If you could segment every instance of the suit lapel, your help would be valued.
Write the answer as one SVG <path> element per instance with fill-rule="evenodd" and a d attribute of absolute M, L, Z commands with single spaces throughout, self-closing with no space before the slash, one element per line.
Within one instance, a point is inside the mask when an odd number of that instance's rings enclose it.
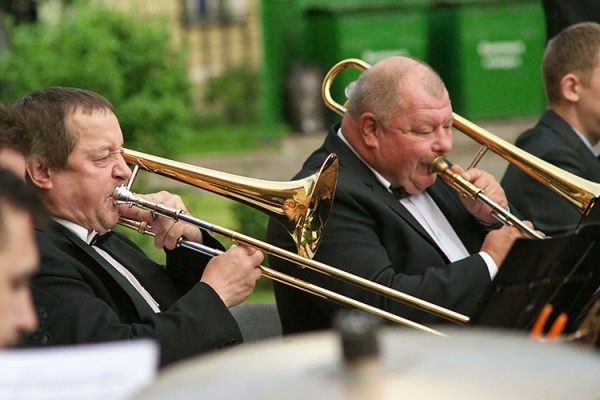
<path fill-rule="evenodd" d="M 435 184 L 427 190 L 450 224 L 469 253 L 470 254 L 476 253 L 480 250 L 482 237 L 487 233 L 484 227 L 466 211 L 456 191 L 440 179 L 437 179 Z"/>
<path fill-rule="evenodd" d="M 140 315 L 144 316 L 154 312 L 143 298 L 130 282 L 93 248 L 68 229 L 57 223 L 50 227 L 54 234 L 60 237 L 66 237 L 70 243 L 91 259 L 113 279 L 114 279 L 131 300 Z M 74 254 L 67 249 L 64 249 L 68 254 Z M 80 259 L 84 265 L 88 266 L 88 263 Z"/>
<path fill-rule="evenodd" d="M 422 226 L 404 206 L 401 202 L 377 182 L 379 188 L 375 191 L 375 195 L 397 214 L 407 223 L 420 235 L 437 249 L 442 254 L 443 254 L 433 239 Z"/>
<path fill-rule="evenodd" d="M 552 111 L 548 111 L 544 113 L 540 119 L 540 123 L 546 126 L 546 128 L 555 132 L 569 144 L 573 148 L 577 148 L 581 145 L 585 146 L 577 135 L 569 125 L 561 118 L 557 114 Z"/>
<path fill-rule="evenodd" d="M 112 236 L 103 244 L 101 248 L 108 253 L 125 267 L 137 278 L 140 283 L 153 297 L 160 305 L 162 309 L 168 308 L 179 298 L 179 294 L 171 282 L 165 270 L 156 264 L 140 251 L 137 251 L 121 237 L 118 232 L 114 232 Z"/>
<path fill-rule="evenodd" d="M 444 258 L 447 258 L 436 243 L 416 219 L 412 215 L 377 179 L 370 170 L 348 147 L 337 135 L 337 129 L 340 125 L 337 125 L 331 129 L 325 142 L 325 148 L 331 153 L 335 153 L 339 156 L 340 175 L 344 169 L 349 170 L 350 184 L 360 190 L 365 190 L 392 210 L 426 240 L 433 245 Z"/>
<path fill-rule="evenodd" d="M 541 124 L 546 126 L 546 129 L 552 130 L 559 136 L 582 157 L 581 164 L 586 166 L 589 172 L 590 176 L 585 179 L 590 179 L 594 181 L 600 181 L 600 163 L 591 151 L 587 147 L 576 133 L 565 121 L 552 111 L 547 111 L 540 119 Z"/>

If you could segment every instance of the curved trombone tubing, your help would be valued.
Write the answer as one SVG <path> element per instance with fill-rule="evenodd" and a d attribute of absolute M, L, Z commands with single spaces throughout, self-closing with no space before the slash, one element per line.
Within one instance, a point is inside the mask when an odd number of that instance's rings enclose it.
<path fill-rule="evenodd" d="M 513 164 L 538 181 L 548 187 L 567 200 L 583 214 L 587 214 L 600 196 L 600 184 L 589 181 L 553 165 L 507 142 L 457 114 L 453 112 L 453 126 L 482 145 L 484 149 L 481 149 L 469 167 L 474 167 L 483 155 L 486 149 L 490 149 L 507 161 Z M 335 112 L 343 116 L 347 109 L 335 101 L 329 92 L 330 87 L 337 74 L 347 68 L 355 68 L 361 71 L 371 68 L 369 64 L 359 59 L 348 59 L 337 62 L 326 75 L 322 87 L 322 96 L 327 106 Z"/>
<path fill-rule="evenodd" d="M 461 314 L 398 291 L 388 287 L 328 265 L 296 254 L 251 237 L 205 221 L 194 217 L 178 209 L 173 208 L 138 197 L 124 186 L 119 186 L 114 190 L 113 197 L 114 201 L 118 204 L 134 205 L 141 208 L 153 211 L 158 214 L 176 221 L 182 221 L 225 237 L 237 243 L 241 243 L 285 260 L 344 281 L 373 292 L 407 304 L 456 323 L 467 323 L 470 318 Z"/>
<path fill-rule="evenodd" d="M 376 315 L 395 323 L 440 336 L 448 336 L 436 330 L 401 317 L 348 297 L 285 274 L 261 265 L 259 267 L 262 276 L 267 278 L 309 293 L 343 305 L 348 305 Z M 185 248 L 205 254 L 212 257 L 220 255 L 223 251 L 195 242 L 184 240 L 180 238 L 178 245 Z M 154 236 L 150 225 L 133 220 L 121 217 L 119 223 L 121 225 L 137 231 L 142 234 Z"/>
<path fill-rule="evenodd" d="M 588 213 L 600 194 L 600 184 L 590 181 L 568 172 L 533 155 L 507 142 L 475 124 L 454 113 L 453 126 L 485 147 L 493 151 L 507 161 L 513 164 L 538 181 L 548 187 L 571 203 L 576 209 L 584 215 Z"/>
<path fill-rule="evenodd" d="M 350 58 L 339 62 L 336 64 L 329 70 L 324 78 L 322 86 L 322 97 L 329 108 L 338 114 L 342 116 L 346 113 L 346 108 L 335 101 L 331 95 L 331 86 L 336 76 L 344 70 L 349 68 L 353 68 L 358 70 L 363 71 L 371 67 L 371 65 L 360 59 Z"/>
<path fill-rule="evenodd" d="M 134 165 L 134 172 L 127 185 L 130 190 L 139 168 L 166 177 L 201 188 L 248 205 L 263 212 L 280 223 L 292 237 L 300 254 L 308 258 L 312 258 L 318 247 L 332 203 L 337 179 L 338 160 L 335 154 L 329 155 L 318 172 L 303 179 L 287 182 L 276 182 L 250 178 L 208 169 L 124 148 L 123 157 L 128 164 Z"/>

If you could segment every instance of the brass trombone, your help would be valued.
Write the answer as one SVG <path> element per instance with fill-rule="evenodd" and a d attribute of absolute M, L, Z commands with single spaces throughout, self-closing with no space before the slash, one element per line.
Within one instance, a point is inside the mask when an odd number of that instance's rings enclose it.
<path fill-rule="evenodd" d="M 383 310 L 343 295 L 299 279 L 264 266 L 260 266 L 261 275 L 267 278 L 337 303 L 343 305 L 348 305 L 376 315 L 395 323 L 440 336 L 447 336 L 436 330 Z M 222 251 L 196 242 L 184 240 L 180 237 L 178 245 L 213 257 L 223 253 Z M 139 233 L 154 236 L 151 225 L 137 221 L 121 217 L 118 224 L 137 231 Z"/>
<path fill-rule="evenodd" d="M 314 260 L 312 257 L 320 240 L 333 198 L 337 177 L 337 156 L 330 155 L 317 173 L 302 180 L 287 182 L 276 182 L 247 178 L 195 166 L 131 150 L 124 149 L 125 162 L 134 166 L 132 176 L 126 186 L 120 186 L 115 189 L 113 196 L 115 202 L 144 208 L 171 219 L 185 222 L 264 252 L 362 288 L 404 303 L 456 323 L 468 323 L 468 317 L 353 274 Z M 275 218 L 285 227 L 296 242 L 300 255 L 220 226 L 196 218 L 182 211 L 143 199 L 132 193 L 130 189 L 140 169 L 145 170 L 202 188 L 249 205 Z M 264 276 L 341 304 L 349 305 L 377 315 L 393 322 L 433 333 L 440 334 L 436 331 L 382 310 L 267 268 L 261 267 Z M 132 220 L 121 220 L 120 224 L 146 234 L 152 234 L 148 226 Z M 182 241 L 180 245 L 213 255 L 217 255 L 210 250 L 200 249 L 202 245 Z M 293 213 L 286 212 L 284 204 L 289 198 L 301 206 Z"/>
<path fill-rule="evenodd" d="M 453 126 L 483 146 L 469 166 L 470 169 L 477 164 L 486 151 L 490 149 L 507 161 L 513 164 L 566 199 L 583 214 L 587 215 L 600 195 L 600 184 L 583 179 L 534 156 L 527 152 L 507 142 L 457 114 L 453 112 Z M 322 87 L 322 96 L 325 103 L 329 108 L 340 115 L 344 115 L 346 108 L 335 101 L 330 92 L 331 85 L 336 76 L 345 69 L 352 68 L 362 71 L 371 68 L 369 64 L 359 59 L 347 59 L 339 62 L 330 69 L 324 79 Z M 497 219 L 506 224 L 515 226 L 531 237 L 544 238 L 539 233 L 531 229 L 503 208 L 497 208 L 489 203 L 485 203 L 492 208 Z M 476 188 L 465 190 L 462 182 L 458 182 L 456 177 L 448 177 L 446 173 L 447 169 L 441 164 L 432 165 L 432 169 L 456 189 L 473 197 L 482 200 L 480 196 L 475 196 Z"/>
<path fill-rule="evenodd" d="M 337 157 L 333 154 L 326 159 L 318 172 L 306 178 L 289 182 L 276 182 L 244 177 L 187 164 L 124 148 L 123 156 L 127 164 L 134 165 L 132 175 L 127 184 L 127 189 L 131 189 L 140 168 L 144 170 L 204 189 L 250 206 L 263 212 L 280 223 L 292 237 L 297 247 L 298 254 L 308 258 L 312 258 L 319 244 L 331 206 L 337 180 Z"/>
<path fill-rule="evenodd" d="M 537 232 L 507 210 L 487 196 L 482 189 L 476 186 L 461 176 L 452 171 L 442 156 L 433 160 L 430 166 L 430 170 L 438 174 L 443 180 L 460 193 L 466 196 L 480 201 L 489 206 L 492 210 L 492 215 L 503 224 L 516 227 L 531 238 L 544 239 L 545 236 Z"/>

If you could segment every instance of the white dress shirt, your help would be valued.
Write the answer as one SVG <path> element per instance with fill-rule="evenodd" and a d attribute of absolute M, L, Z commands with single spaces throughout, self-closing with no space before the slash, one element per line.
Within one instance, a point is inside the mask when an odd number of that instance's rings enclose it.
<path fill-rule="evenodd" d="M 109 254 L 107 252 L 96 246 L 92 245 L 91 247 L 106 260 L 110 263 L 109 264 L 125 277 L 140 294 L 149 305 L 155 312 L 160 312 L 160 308 L 159 305 L 131 272 Z M 55 218 L 56 221 L 72 232 L 88 244 L 90 244 L 97 232 L 93 231 L 89 232 L 84 228 L 72 222 L 59 218 Z"/>
<path fill-rule="evenodd" d="M 448 258 L 452 262 L 468 257 L 470 255 L 462 242 L 450 224 L 445 216 L 427 192 L 424 191 L 399 200 L 401 204 L 405 207 L 427 232 Z M 340 128 L 336 134 L 362 162 L 369 168 L 376 178 L 387 190 L 391 192 L 391 184 L 375 170 L 357 153 L 344 136 Z M 498 271 L 498 267 L 490 255 L 480 250 L 479 254 L 485 262 L 489 272 L 491 279 L 493 279 Z"/>
<path fill-rule="evenodd" d="M 584 144 L 591 152 L 595 157 L 599 157 L 599 153 L 584 135 L 576 129 L 575 128 L 571 127 L 578 136 L 580 139 Z"/>

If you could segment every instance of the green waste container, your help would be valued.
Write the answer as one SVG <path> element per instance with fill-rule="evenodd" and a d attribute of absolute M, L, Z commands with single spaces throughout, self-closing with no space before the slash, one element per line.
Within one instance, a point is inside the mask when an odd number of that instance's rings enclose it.
<path fill-rule="evenodd" d="M 406 0 L 383 4 L 370 2 L 338 4 L 308 8 L 306 12 L 308 43 L 308 57 L 326 72 L 339 61 L 349 58 L 359 58 L 371 64 L 389 56 L 404 55 L 427 61 L 428 51 L 428 18 L 426 1 Z M 360 73 L 355 71 L 345 71 L 339 75 L 332 87 L 332 96 L 341 104 L 346 100 L 344 89 L 349 83 L 357 78 Z"/>
<path fill-rule="evenodd" d="M 545 109 L 545 100 L 541 70 L 541 64 L 545 43 L 545 28 L 543 12 L 540 1 L 466 1 L 462 0 L 432 7 L 430 14 L 430 63 L 440 74 L 446 83 L 455 111 L 467 118 L 489 118 L 538 115 Z"/>

